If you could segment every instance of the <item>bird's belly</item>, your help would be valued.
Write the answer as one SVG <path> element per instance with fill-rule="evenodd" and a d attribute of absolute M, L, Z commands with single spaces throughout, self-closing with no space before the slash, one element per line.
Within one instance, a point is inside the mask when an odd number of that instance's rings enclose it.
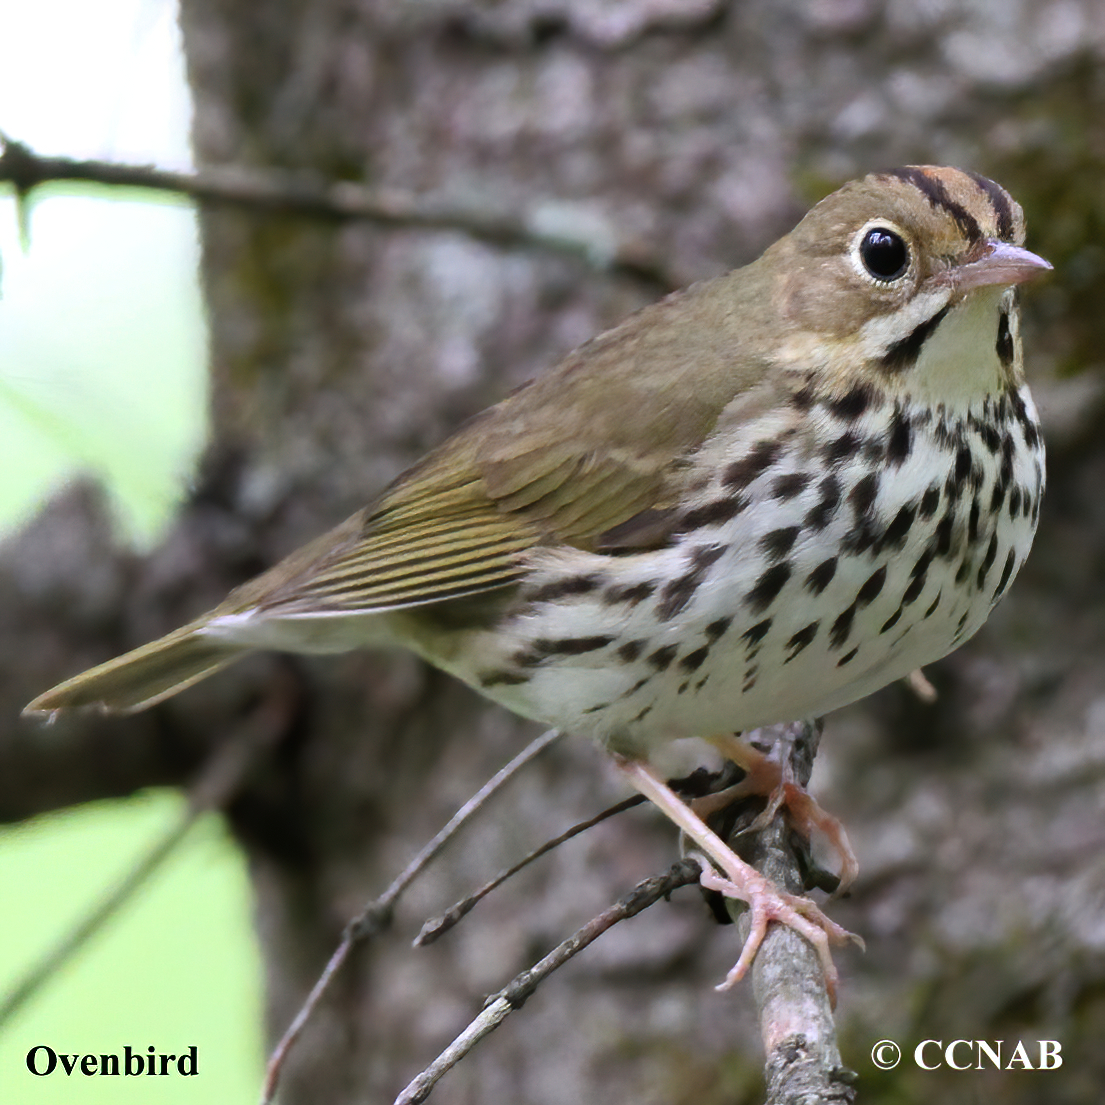
<path fill-rule="evenodd" d="M 564 729 L 587 732 L 623 751 L 645 751 L 658 741 L 733 731 L 822 713 L 851 702 L 947 654 L 978 630 L 1015 575 L 1031 547 L 1043 484 L 1042 453 L 1030 402 L 996 424 L 988 407 L 953 421 L 933 413 L 913 417 L 909 450 L 893 464 L 873 464 L 860 425 L 857 448 L 834 464 L 819 466 L 809 447 L 783 449 L 742 492 L 747 502 L 733 518 L 689 528 L 667 549 L 628 556 L 559 558 L 536 576 L 511 615 L 493 630 L 475 634 L 447 665 L 486 694 L 524 715 Z"/>

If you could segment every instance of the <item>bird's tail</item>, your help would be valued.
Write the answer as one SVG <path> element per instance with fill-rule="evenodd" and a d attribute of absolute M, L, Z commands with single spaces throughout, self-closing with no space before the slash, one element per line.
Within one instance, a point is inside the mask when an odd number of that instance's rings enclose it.
<path fill-rule="evenodd" d="M 93 708 L 106 713 L 130 713 L 143 709 L 174 695 L 245 655 L 248 650 L 224 643 L 213 642 L 211 638 L 196 632 L 201 623 L 191 623 L 164 637 L 86 671 L 48 690 L 25 707 L 23 715 L 51 716 L 62 709 Z"/>

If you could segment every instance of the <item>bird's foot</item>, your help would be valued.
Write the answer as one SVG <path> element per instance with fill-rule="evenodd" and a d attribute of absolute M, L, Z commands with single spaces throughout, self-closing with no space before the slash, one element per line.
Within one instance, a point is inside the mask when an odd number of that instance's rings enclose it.
<path fill-rule="evenodd" d="M 834 1002 L 838 976 L 829 951 L 830 944 L 841 944 L 850 940 L 863 947 L 862 940 L 834 923 L 811 900 L 785 893 L 738 856 L 646 763 L 618 757 L 618 765 L 633 785 L 678 825 L 709 861 L 703 863 L 702 886 L 749 904 L 751 928 L 739 959 L 719 988 L 726 989 L 736 983 L 747 971 L 764 939 L 768 925 L 773 920 L 792 929 L 811 943 L 817 951 L 824 971 L 827 991 Z M 715 872 L 711 864 L 716 865 L 722 874 Z"/>
<path fill-rule="evenodd" d="M 793 777 L 789 764 L 789 756 L 784 756 L 782 762 L 772 754 L 762 752 L 736 735 L 729 734 L 709 739 L 711 743 L 746 772 L 745 778 L 731 787 L 693 800 L 691 804 L 695 812 L 704 819 L 749 796 L 764 796 L 767 801 L 766 807 L 744 831 L 753 832 L 767 827 L 780 808 L 785 808 L 791 824 L 807 840 L 812 839 L 815 829 L 824 836 L 839 863 L 839 881 L 833 897 L 841 895 L 854 883 L 859 871 L 858 861 L 842 823 L 822 808 Z"/>
<path fill-rule="evenodd" d="M 831 1004 L 835 1007 L 838 975 L 831 956 L 830 944 L 842 945 L 850 941 L 863 948 L 862 939 L 831 920 L 810 899 L 785 893 L 754 869 L 743 863 L 737 869 L 725 863 L 726 875 L 721 875 L 704 862 L 700 883 L 703 887 L 747 904 L 751 925 L 739 959 L 716 989 L 720 991 L 728 990 L 745 975 L 766 936 L 769 922 L 775 921 L 791 929 L 807 940 L 816 950 L 824 973 L 826 988 Z"/>

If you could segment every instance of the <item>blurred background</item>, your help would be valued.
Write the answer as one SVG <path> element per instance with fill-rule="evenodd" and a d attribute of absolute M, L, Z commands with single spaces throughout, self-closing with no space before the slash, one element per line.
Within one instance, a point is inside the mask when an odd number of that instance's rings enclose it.
<path fill-rule="evenodd" d="M 199 289 L 197 223 L 191 204 L 143 193 L 68 184 L 37 189 L 25 206 L 25 241 L 12 188 L 0 186 L 0 493 L 0 534 L 12 533 L 78 474 L 94 474 L 109 491 L 115 539 L 139 550 L 156 542 L 185 493 L 206 434 L 206 335 Z M 260 968 L 251 929 L 249 890 L 242 859 L 216 815 L 209 815 L 136 901 L 0 1031 L 0 1100 L 9 1102 L 126 1101 L 125 1087 L 93 1077 L 67 1087 L 28 1075 L 24 1056 L 43 1042 L 68 1053 L 200 1046 L 204 1094 L 221 1101 L 254 1099 L 261 1071 Z M 190 107 L 175 4 L 164 0 L 51 0 L 43 4 L 0 6 L 0 131 L 46 154 L 190 169 Z M 0 828 L 0 994 L 6 993 L 182 814 L 184 802 L 171 790 L 151 790 L 129 799 L 97 802 Z M 152 1102 L 196 1101 L 200 1095 L 188 1079 L 167 1079 L 141 1086 L 141 1097 Z"/>
<path fill-rule="evenodd" d="M 74 1051 L 198 1042 L 208 1097 L 254 1100 L 262 1042 L 282 1032 L 350 918 L 475 789 L 534 733 L 409 656 L 256 657 L 134 718 L 66 718 L 48 729 L 14 720 L 23 704 L 49 684 L 181 624 L 281 555 L 356 509 L 463 420 L 662 291 L 746 263 L 844 180 L 899 163 L 956 164 L 996 178 L 1025 206 L 1031 247 L 1057 268 L 1024 296 L 1027 363 L 1048 443 L 1049 484 L 1035 549 L 1008 597 L 976 639 L 928 672 L 940 695 L 928 705 L 897 685 L 829 718 L 811 789 L 846 820 L 862 869 L 851 898 L 829 906 L 834 918 L 866 938 L 868 950 L 839 953 L 844 1060 L 859 1071 L 864 1101 L 1072 1105 L 1099 1099 L 1105 1065 L 1105 437 L 1105 8 L 1096 0 L 435 0 L 397 6 L 384 0 L 189 0 L 84 6 L 51 1 L 0 17 L 0 130 L 42 152 L 188 166 L 189 87 L 195 165 L 393 190 L 458 215 L 434 231 L 291 212 L 48 186 L 32 193 L 26 249 L 9 192 L 0 197 L 0 439 L 5 537 L 0 552 L 0 808 L 0 980 L 14 979 L 170 824 L 215 751 L 262 736 L 269 750 L 142 895 L 0 1038 L 0 1075 L 23 1102 L 58 1090 L 27 1075 L 21 1059 L 32 1042 Z M 389 1100 L 509 978 L 677 853 L 673 833 L 643 809 L 601 826 L 487 900 L 449 939 L 413 954 L 408 943 L 423 921 L 534 845 L 625 795 L 596 748 L 566 740 L 530 769 L 399 908 L 393 930 L 357 955 L 293 1056 L 284 1081 L 284 1104 Z M 439 1086 L 434 1101 L 739 1103 L 761 1099 L 761 1051 L 747 986 L 721 999 L 710 988 L 733 962 L 736 941 L 685 891 L 617 930 L 564 971 Z M 1060 1071 L 875 1071 L 869 1049 L 887 1035 L 908 1051 L 922 1039 L 1061 1040 Z M 468 233 L 466 213 L 564 233 L 591 246 L 589 263 L 527 241 L 493 246 Z M 603 272 L 610 248 L 633 265 Z"/>

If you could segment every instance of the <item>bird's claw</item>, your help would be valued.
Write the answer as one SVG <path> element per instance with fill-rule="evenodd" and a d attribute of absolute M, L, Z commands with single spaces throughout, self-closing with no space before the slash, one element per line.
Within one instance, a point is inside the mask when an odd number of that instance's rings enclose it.
<path fill-rule="evenodd" d="M 863 940 L 834 922 L 811 900 L 783 892 L 757 872 L 743 873 L 740 879 L 728 878 L 718 873 L 704 861 L 700 883 L 703 887 L 744 903 L 748 906 L 751 926 L 738 961 L 716 988 L 720 991 L 728 990 L 746 974 L 766 935 L 769 923 L 773 921 L 791 929 L 809 942 L 817 952 L 824 974 L 826 987 L 831 1003 L 835 1008 L 838 974 L 831 957 L 830 946 L 852 942 L 863 948 Z"/>

